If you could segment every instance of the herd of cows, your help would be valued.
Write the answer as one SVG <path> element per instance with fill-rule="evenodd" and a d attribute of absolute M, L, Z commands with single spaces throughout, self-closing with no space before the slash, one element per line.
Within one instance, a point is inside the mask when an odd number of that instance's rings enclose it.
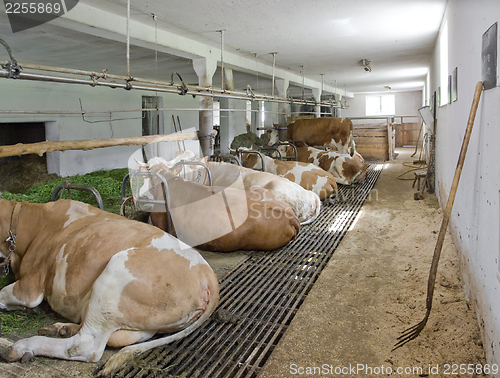
<path fill-rule="evenodd" d="M 289 126 L 287 138 L 302 143 L 297 149 L 297 161 L 280 161 L 264 156 L 264 172 L 260 160 L 253 154 L 242 152 L 242 165 L 204 161 L 211 171 L 184 166 L 180 175 L 173 163 L 158 159 L 148 162 L 147 169 L 163 176 L 168 182 L 168 213 L 163 205 L 155 204 L 150 212 L 152 225 L 127 219 L 76 201 L 62 200 L 45 204 L 32 204 L 0 199 L 0 251 L 6 266 L 10 266 L 16 281 L 0 290 L 0 311 L 37 307 L 45 299 L 53 310 L 68 319 L 69 323 L 57 323 L 42 330 L 41 335 L 17 341 L 6 358 L 10 361 L 27 360 L 36 355 L 72 360 L 93 362 L 100 361 L 106 345 L 123 348 L 106 362 L 102 374 L 111 374 L 132 357 L 144 351 L 184 337 L 205 322 L 216 307 L 219 299 L 217 278 L 210 266 L 192 246 L 205 250 L 224 252 L 239 250 L 274 250 L 286 244 L 298 234 L 302 225 L 312 222 L 320 213 L 321 200 L 337 194 L 337 184 L 348 185 L 364 179 L 368 166 L 354 148 L 351 120 L 336 118 L 298 120 Z M 146 181 L 147 190 L 154 196 L 163 195 L 162 186 Z M 166 232 L 168 224 L 174 225 L 171 234 Z M 155 334 L 169 334 L 164 337 L 152 339 Z M 324 150 L 308 146 L 330 147 Z"/>

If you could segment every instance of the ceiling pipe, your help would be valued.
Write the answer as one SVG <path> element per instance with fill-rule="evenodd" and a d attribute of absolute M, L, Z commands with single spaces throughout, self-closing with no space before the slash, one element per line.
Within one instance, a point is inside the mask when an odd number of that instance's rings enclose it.
<path fill-rule="evenodd" d="M 309 100 L 302 100 L 283 98 L 242 92 L 221 90 L 214 88 L 207 88 L 196 86 L 183 86 L 160 81 L 144 80 L 148 85 L 131 83 L 132 79 L 123 76 L 77 70 L 65 69 L 57 69 L 53 66 L 51 71 L 83 75 L 89 75 L 90 79 L 77 78 L 36 73 L 28 73 L 24 71 L 20 72 L 18 80 L 25 80 L 51 82 L 71 84 L 89 85 L 93 87 L 98 86 L 102 86 L 112 88 L 120 88 L 128 90 L 132 89 L 150 91 L 179 94 L 229 98 L 285 103 L 295 103 L 309 105 L 321 104 L 327 106 L 332 106 L 331 102 L 320 103 Z M 126 81 L 124 83 L 99 81 L 98 78 L 115 78 Z M 9 74 L 8 70 L 4 69 L 0 71 L 0 78 L 9 78 Z M 37 67 L 42 70 L 42 65 Z"/>
<path fill-rule="evenodd" d="M 66 111 L 64 110 L 0 110 L 0 115 L 10 114 L 23 115 L 47 115 L 51 114 L 58 115 L 86 115 L 91 114 L 95 115 L 97 114 L 120 113 L 144 112 L 165 111 L 200 111 L 206 109 L 198 108 L 143 108 L 139 109 L 117 109 L 95 110 Z M 232 109 L 224 109 L 224 112 L 260 112 L 260 110 Z M 280 114 L 279 112 L 267 111 L 266 114 Z"/>
<path fill-rule="evenodd" d="M 275 72 L 276 56 L 277 52 L 272 52 L 273 58 L 272 75 L 272 89 L 271 93 L 273 97 L 274 96 L 275 78 Z"/>
<path fill-rule="evenodd" d="M 304 100 L 305 94 L 305 66 L 301 66 L 302 68 L 302 100 Z"/>
<path fill-rule="evenodd" d="M 224 35 L 225 29 L 222 29 L 217 31 L 221 33 L 221 90 L 224 91 Z"/>
<path fill-rule="evenodd" d="M 126 54 L 127 72 L 127 76 L 130 77 L 130 0 L 127 0 L 127 9 L 126 30 Z"/>
<path fill-rule="evenodd" d="M 321 76 L 321 86 L 320 99 L 319 99 L 321 102 L 321 97 L 323 96 L 324 82 L 324 74 L 320 74 Z"/>
<path fill-rule="evenodd" d="M 122 80 L 126 82 L 137 82 L 163 86 L 172 86 L 171 82 L 167 82 L 139 77 L 135 77 L 108 73 L 106 69 L 101 72 L 90 71 L 77 69 L 73 69 L 36 64 L 21 62 L 16 62 L 19 66 L 20 70 L 25 69 L 40 71 L 44 71 L 75 75 L 88 76 L 95 81 L 101 79 L 108 80 L 106 79 Z M 243 92 L 230 91 L 214 88 L 210 88 L 210 91 L 214 93 L 225 93 L 241 95 Z M 188 88 L 193 91 L 204 91 L 208 88 L 192 85 L 187 85 Z M 0 61 L 0 66 L 7 66 L 11 61 Z M 268 96 L 261 96 L 262 98 L 267 100 Z M 297 102 L 301 100 L 295 99 L 294 102 Z M 337 89 L 334 90 L 337 94 Z M 310 102 L 314 104 L 314 101 Z"/>

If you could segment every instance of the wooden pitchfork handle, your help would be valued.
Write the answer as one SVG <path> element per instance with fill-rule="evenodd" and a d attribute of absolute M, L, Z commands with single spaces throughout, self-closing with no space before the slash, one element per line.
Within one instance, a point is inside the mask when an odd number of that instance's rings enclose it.
<path fill-rule="evenodd" d="M 471 135 L 475 117 L 483 88 L 483 82 L 478 82 L 476 86 L 472 105 L 457 165 L 441 226 L 434 252 L 428 280 L 426 304 L 427 311 L 423 320 L 419 323 L 402 332 L 402 334 L 398 339 L 398 343 L 394 346 L 393 350 L 416 338 L 424 328 L 429 316 L 431 310 L 436 278 L 437 270 L 441 252 L 447 228 L 450 218 L 460 178 L 468 146 Z"/>

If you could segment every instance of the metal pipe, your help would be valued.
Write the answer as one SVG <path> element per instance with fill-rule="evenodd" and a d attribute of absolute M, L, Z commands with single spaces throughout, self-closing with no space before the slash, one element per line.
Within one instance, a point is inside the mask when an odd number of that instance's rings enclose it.
<path fill-rule="evenodd" d="M 396 117 L 405 117 L 405 118 L 409 117 L 413 117 L 417 118 L 419 117 L 418 115 L 412 116 L 407 116 L 409 115 L 403 116 L 396 115 L 394 116 L 365 116 L 353 117 L 349 117 L 349 119 L 383 119 L 385 120 L 389 118 Z"/>
<path fill-rule="evenodd" d="M 127 10 L 126 31 L 126 54 L 127 72 L 127 76 L 130 77 L 130 0 L 127 0 Z"/>
<path fill-rule="evenodd" d="M 74 184 L 69 181 L 64 181 L 55 188 L 51 195 L 51 202 L 57 201 L 57 195 L 61 192 L 61 199 L 64 193 L 64 189 L 68 191 L 69 198 L 71 199 L 70 189 L 78 190 L 82 190 L 91 192 L 94 196 L 98 205 L 99 209 L 103 210 L 103 202 L 101 197 L 98 191 L 93 187 L 88 185 Z"/>
<path fill-rule="evenodd" d="M 172 170 L 176 167 L 183 165 L 201 166 L 202 167 L 206 170 L 207 174 L 208 186 L 213 186 L 212 176 L 211 173 L 210 169 L 206 163 L 199 161 L 192 161 L 180 160 L 182 161 L 178 162 L 172 166 Z"/>
<path fill-rule="evenodd" d="M 23 80 L 43 81 L 70 84 L 81 84 L 93 86 L 103 86 L 113 88 L 134 89 L 179 94 L 178 86 L 163 82 L 147 80 L 143 81 L 162 86 L 151 86 L 139 84 L 131 84 L 130 81 L 140 81 L 133 78 L 130 80 L 126 77 L 104 73 L 100 74 L 87 71 L 72 70 L 64 69 L 64 73 L 79 74 L 90 75 L 94 79 L 81 79 L 69 77 L 21 72 L 18 79 Z M 300 100 L 276 97 L 235 91 L 223 91 L 213 88 L 208 88 L 191 86 L 187 86 L 188 90 L 185 94 L 215 97 L 264 101 L 282 103 L 292 103 L 309 105 L 315 105 L 316 101 L 306 100 L 304 99 Z M 123 79 L 127 83 L 106 82 L 97 80 L 98 76 L 102 77 Z M 8 70 L 0 70 L 0 78 L 9 78 Z M 326 106 L 331 106 L 331 103 L 325 103 Z"/>
<path fill-rule="evenodd" d="M 323 93 L 324 87 L 324 74 L 321 74 L 322 79 L 321 80 L 321 91 L 320 100 L 321 102 L 321 97 Z"/>
<path fill-rule="evenodd" d="M 89 71 L 56 67 L 26 63 L 19 63 L 19 65 L 25 69 L 29 69 L 54 72 L 78 75 L 89 76 L 96 82 L 99 78 L 122 80 L 129 82 L 139 82 L 157 85 L 160 85 L 173 88 L 179 86 L 168 82 L 160 81 L 137 77 L 130 77 L 122 75 L 110 74 L 105 70 L 102 72 Z M 200 92 L 209 90 L 215 97 L 217 93 L 225 94 L 246 95 L 245 97 L 254 98 L 260 98 L 264 100 L 277 101 L 281 98 L 270 98 L 267 96 L 251 94 L 252 96 L 242 92 L 222 90 L 215 88 L 209 88 L 199 86 L 187 85 L 188 88 L 193 91 L 199 91 L 200 96 L 204 94 Z M 0 61 L 0 65 L 4 65 L 10 63 L 7 61 Z M 287 98 L 284 102 L 291 102 Z M 302 100 L 293 100 L 296 102 L 300 102 Z"/>
<path fill-rule="evenodd" d="M 273 55 L 273 59 L 272 76 L 272 96 L 274 96 L 275 78 L 275 70 L 276 56 L 277 52 L 273 52 L 272 55 Z"/>
<path fill-rule="evenodd" d="M 11 114 L 18 115 L 41 115 L 45 114 L 50 115 L 54 114 L 59 115 L 77 115 L 79 116 L 89 114 L 96 114 L 119 113 L 134 112 L 157 111 L 201 111 L 206 109 L 198 108 L 144 108 L 142 109 L 122 109 L 100 110 L 94 111 L 90 110 L 80 111 L 47 110 L 0 110 L 0 115 L 7 115 Z M 224 109 L 220 112 L 252 112 L 256 113 L 260 110 L 232 109 Z M 267 114 L 276 114 L 280 115 L 285 114 L 312 113 L 314 112 L 295 112 L 289 113 L 285 112 L 263 111 Z M 320 113 L 324 115 L 329 113 Z M 411 116 L 415 118 L 419 116 Z M 221 117 L 225 117 L 222 114 Z M 268 129 L 272 131 L 272 128 Z M 409 116 L 404 116 L 408 118 Z"/>
<path fill-rule="evenodd" d="M 224 32 L 225 30 L 223 29 L 218 31 L 221 33 L 221 90 L 224 91 Z"/>
<path fill-rule="evenodd" d="M 301 66 L 302 68 L 302 100 L 304 100 L 305 90 L 305 66 Z"/>

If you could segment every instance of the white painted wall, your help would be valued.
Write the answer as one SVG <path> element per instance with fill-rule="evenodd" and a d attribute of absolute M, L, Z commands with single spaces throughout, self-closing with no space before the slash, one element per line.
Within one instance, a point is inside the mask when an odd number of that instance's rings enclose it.
<path fill-rule="evenodd" d="M 80 98 L 85 111 L 129 109 L 141 109 L 143 95 L 156 96 L 155 92 L 115 90 L 107 88 L 53 83 L 31 82 L 16 80 L 3 80 L 0 89 L 0 98 L 2 98 L 2 108 L 12 110 L 71 111 L 80 112 Z M 0 123 L 15 122 L 46 122 L 46 139 L 56 141 L 138 136 L 142 135 L 142 115 L 140 111 L 123 113 L 106 113 L 95 115 L 87 115 L 86 119 L 90 121 L 104 120 L 106 122 L 92 123 L 85 122 L 80 114 L 65 115 L 51 114 L 0 115 Z M 135 146 L 119 146 L 85 151 L 71 151 L 47 153 L 48 173 L 55 173 L 63 177 L 76 174 L 83 174 L 97 170 L 127 167 L 128 158 L 139 147 Z M 183 129 L 194 127 L 198 130 L 198 111 L 164 111 L 164 127 L 165 133 L 173 132 L 172 114 L 179 115 Z M 198 108 L 198 100 L 190 96 L 180 96 L 176 94 L 161 94 L 165 108 Z"/>
<path fill-rule="evenodd" d="M 357 117 L 366 116 L 366 96 L 379 96 L 392 94 L 395 95 L 395 109 L 396 115 L 407 116 L 418 116 L 418 110 L 422 105 L 422 91 L 410 91 L 394 92 L 384 91 L 386 92 L 368 93 L 364 93 L 354 94 L 354 98 L 347 98 L 347 103 L 349 107 L 341 110 L 342 117 Z M 415 122 L 413 117 L 412 120 L 408 120 L 408 122 Z"/>
<path fill-rule="evenodd" d="M 461 257 L 462 276 L 466 293 L 477 311 L 478 321 L 482 331 L 484 347 L 489 363 L 500 364 L 500 278 L 499 274 L 500 254 L 499 236 L 500 222 L 499 218 L 500 210 L 500 151 L 497 144 L 500 139 L 500 86 L 482 93 L 482 98 L 480 102 L 451 217 L 450 230 Z M 446 205 L 471 107 L 475 86 L 481 79 L 481 62 L 482 34 L 494 23 L 500 21 L 500 2 L 496 0 L 457 0 L 448 2 L 445 18 L 449 28 L 448 53 L 449 73 L 458 66 L 458 101 L 437 108 L 436 151 L 436 186 L 438 197 L 442 206 Z M 430 74 L 431 93 L 438 89 L 439 83 L 439 38 L 432 60 Z"/>

